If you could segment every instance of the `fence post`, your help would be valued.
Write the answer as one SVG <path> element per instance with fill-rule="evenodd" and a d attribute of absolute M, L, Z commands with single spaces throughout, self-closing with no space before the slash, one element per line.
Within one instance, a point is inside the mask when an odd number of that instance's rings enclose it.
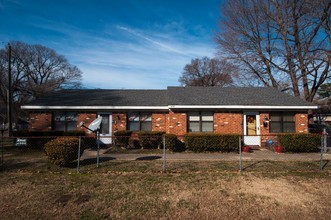
<path fill-rule="evenodd" d="M 240 172 L 244 171 L 243 170 L 242 159 L 242 151 L 241 147 L 242 149 L 241 144 L 241 136 L 239 136 L 239 161 L 240 159 L 239 163 L 240 167 Z"/>
<path fill-rule="evenodd" d="M 3 150 L 4 146 L 3 137 L 3 133 L 2 132 L 1 141 L 1 169 L 3 172 L 4 158 Z"/>
<path fill-rule="evenodd" d="M 77 173 L 80 173 L 80 159 L 81 145 L 81 136 L 79 136 L 79 139 L 78 152 L 77 167 Z"/>
<path fill-rule="evenodd" d="M 165 135 L 163 135 L 163 161 L 162 172 L 165 173 L 166 171 L 166 148 L 165 139 Z"/>
<path fill-rule="evenodd" d="M 100 133 L 98 129 L 97 132 L 97 168 L 99 168 L 99 157 L 100 143 Z"/>
<path fill-rule="evenodd" d="M 326 139 L 327 135 L 326 130 L 324 127 L 321 139 L 321 150 L 320 165 L 320 170 L 322 171 L 324 167 L 323 158 L 324 154 L 323 156 L 324 151 L 326 151 Z"/>
<path fill-rule="evenodd" d="M 328 132 L 327 134 L 325 127 L 323 130 L 324 143 L 324 147 L 323 148 L 325 154 L 327 151 L 327 138 Z"/>

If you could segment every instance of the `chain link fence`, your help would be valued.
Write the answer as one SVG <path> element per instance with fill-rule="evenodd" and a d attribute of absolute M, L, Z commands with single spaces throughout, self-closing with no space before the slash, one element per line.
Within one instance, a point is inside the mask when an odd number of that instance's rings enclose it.
<path fill-rule="evenodd" d="M 313 172 L 329 169 L 328 163 L 331 157 L 329 135 L 324 132 L 323 134 L 307 135 L 280 135 L 252 136 L 230 135 L 205 135 L 197 134 L 189 136 L 159 135 L 138 137 L 138 135 L 122 136 L 112 136 L 88 137 L 84 136 L 76 137 L 77 149 L 76 156 L 69 166 L 79 172 L 83 172 L 89 169 L 102 167 L 104 169 L 114 172 L 118 169 L 128 171 L 182 172 L 186 171 L 195 172 L 213 171 L 230 172 L 273 172 L 296 171 L 309 171 Z M 28 150 L 44 152 L 45 144 L 58 138 L 73 138 L 71 137 L 18 137 L 12 138 L 2 137 L 1 142 L 1 169 L 6 171 L 6 165 L 19 161 L 12 151 Z"/>
<path fill-rule="evenodd" d="M 315 172 L 319 170 L 321 171 L 325 169 L 331 157 L 329 145 L 329 135 L 325 133 L 320 135 L 297 135 L 293 134 L 289 135 L 277 135 L 257 136 L 262 140 L 261 147 L 244 144 L 246 140 L 252 137 L 242 136 L 241 144 L 239 154 L 240 171 L 253 171 L 266 170 L 269 172 L 296 171 L 308 171 Z"/>

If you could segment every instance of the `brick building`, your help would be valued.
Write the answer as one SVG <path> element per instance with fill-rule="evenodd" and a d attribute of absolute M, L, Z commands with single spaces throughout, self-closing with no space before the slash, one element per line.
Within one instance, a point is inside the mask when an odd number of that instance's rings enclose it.
<path fill-rule="evenodd" d="M 101 136 L 112 136 L 116 131 L 123 130 L 141 131 L 139 130 L 162 131 L 178 135 L 183 135 L 189 132 L 210 132 L 228 134 L 240 134 L 245 135 L 245 144 L 252 145 L 260 145 L 268 139 L 268 135 L 290 132 L 307 133 L 308 121 L 308 109 L 317 109 L 317 106 L 271 88 L 231 88 L 209 87 L 169 87 L 164 90 L 66 90 L 58 91 L 21 107 L 29 111 L 29 130 L 33 131 L 70 130 L 85 129 L 79 126 L 82 121 L 87 125 L 99 116 L 102 116 Z"/>

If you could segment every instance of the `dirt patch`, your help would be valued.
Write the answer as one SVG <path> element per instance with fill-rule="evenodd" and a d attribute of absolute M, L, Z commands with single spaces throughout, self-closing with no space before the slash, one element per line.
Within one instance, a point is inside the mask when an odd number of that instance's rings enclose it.
<path fill-rule="evenodd" d="M 314 202 L 315 198 L 309 191 L 311 184 L 307 185 L 303 185 L 297 182 L 293 182 L 290 178 L 284 179 L 283 178 L 279 179 L 272 179 L 272 180 L 264 178 L 265 179 L 258 178 L 254 178 L 250 183 L 245 185 L 241 184 L 241 189 L 243 193 L 245 193 L 257 196 L 271 198 L 275 200 L 280 204 L 293 205 L 300 205 L 311 202 Z"/>

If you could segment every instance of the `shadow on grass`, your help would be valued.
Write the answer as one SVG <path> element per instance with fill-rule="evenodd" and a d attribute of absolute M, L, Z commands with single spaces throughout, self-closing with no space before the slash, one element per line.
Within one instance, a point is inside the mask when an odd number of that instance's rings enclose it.
<path fill-rule="evenodd" d="M 244 171 L 257 165 L 261 163 L 262 163 L 262 161 L 258 161 L 258 162 L 253 163 L 245 167 L 243 167 L 243 169 Z"/>
<path fill-rule="evenodd" d="M 144 161 L 161 159 L 163 157 L 159 156 L 143 156 L 145 157 L 140 157 L 136 158 L 136 161 Z"/>
<path fill-rule="evenodd" d="M 327 165 L 329 164 L 329 160 L 323 160 L 323 163 L 321 167 L 321 170 L 324 170 Z"/>
<path fill-rule="evenodd" d="M 5 161 L 5 164 L 4 162 L 3 167 L 1 167 L 0 171 L 12 171 L 24 169 L 35 166 L 33 162 L 16 162 L 16 163 Z"/>
<path fill-rule="evenodd" d="M 88 158 L 80 161 L 80 166 L 86 166 L 90 165 L 97 164 L 97 158 Z M 106 162 L 111 160 L 115 160 L 117 158 L 111 157 L 100 157 L 99 159 L 99 163 L 101 163 Z M 76 168 L 77 166 L 77 161 L 71 163 L 66 166 L 68 168 Z"/>

